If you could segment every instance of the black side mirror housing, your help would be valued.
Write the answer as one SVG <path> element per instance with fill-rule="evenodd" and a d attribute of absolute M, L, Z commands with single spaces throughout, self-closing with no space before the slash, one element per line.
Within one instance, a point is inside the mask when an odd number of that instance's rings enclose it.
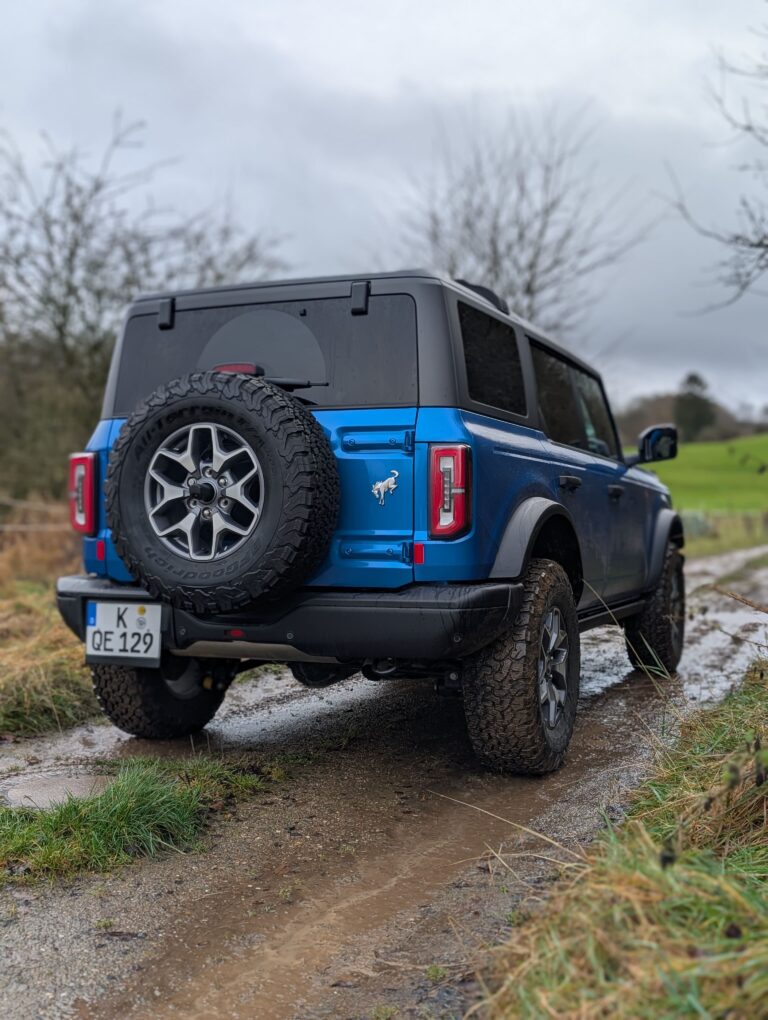
<path fill-rule="evenodd" d="M 678 434 L 676 426 L 669 424 L 662 424 L 649 427 L 642 432 L 638 438 L 638 454 L 627 458 L 627 463 L 631 466 L 635 464 L 649 463 L 672 459 L 677 456 L 678 440 Z"/>

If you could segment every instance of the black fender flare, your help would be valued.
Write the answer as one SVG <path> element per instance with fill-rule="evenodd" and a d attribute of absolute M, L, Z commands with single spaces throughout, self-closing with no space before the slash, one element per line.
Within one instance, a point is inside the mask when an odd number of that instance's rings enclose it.
<path fill-rule="evenodd" d="M 650 592 L 657 586 L 662 572 L 667 547 L 671 543 L 681 549 L 684 545 L 684 532 L 682 520 L 677 512 L 669 507 L 663 507 L 658 513 L 654 526 L 647 580 L 647 588 Z"/>
<path fill-rule="evenodd" d="M 551 499 L 540 496 L 534 496 L 526 499 L 515 508 L 506 525 L 489 577 L 493 579 L 501 578 L 510 579 L 519 578 L 526 570 L 537 538 L 545 523 L 554 517 L 563 518 L 573 531 L 579 559 L 581 563 L 581 552 L 576 531 L 571 514 L 565 506 Z"/>

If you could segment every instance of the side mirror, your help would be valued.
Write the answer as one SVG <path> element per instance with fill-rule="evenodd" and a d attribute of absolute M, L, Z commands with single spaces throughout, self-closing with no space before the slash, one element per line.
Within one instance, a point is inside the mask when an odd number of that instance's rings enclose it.
<path fill-rule="evenodd" d="M 639 451 L 637 455 L 631 456 L 627 459 L 629 466 L 640 463 L 649 463 L 672 459 L 677 456 L 678 435 L 677 428 L 673 425 L 666 424 L 653 426 L 643 430 L 638 439 Z"/>

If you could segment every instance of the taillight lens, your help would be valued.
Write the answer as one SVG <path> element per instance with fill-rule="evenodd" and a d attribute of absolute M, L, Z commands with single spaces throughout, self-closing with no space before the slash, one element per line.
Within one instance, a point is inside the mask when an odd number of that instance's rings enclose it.
<path fill-rule="evenodd" d="M 69 456 L 69 515 L 72 528 L 83 535 L 92 536 L 96 533 L 97 514 L 96 509 L 96 475 L 97 465 L 95 453 L 80 453 Z"/>
<path fill-rule="evenodd" d="M 466 445 L 430 445 L 430 536 L 434 538 L 455 538 L 469 530 L 471 519 L 471 461 L 470 448 Z"/>

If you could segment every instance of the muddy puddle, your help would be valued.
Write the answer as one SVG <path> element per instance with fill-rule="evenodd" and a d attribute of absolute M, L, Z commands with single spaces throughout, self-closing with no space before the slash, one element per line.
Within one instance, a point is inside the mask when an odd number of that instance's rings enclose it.
<path fill-rule="evenodd" d="M 621 634 L 598 630 L 584 635 L 581 706 L 566 768 L 537 781 L 489 775 L 475 765 L 468 745 L 459 700 L 436 698 L 427 685 L 403 682 L 373 683 L 357 677 L 325 691 L 306 691 L 280 671 L 233 688 L 217 721 L 194 743 L 149 744 L 125 737 L 108 725 L 84 726 L 52 739 L 28 741 L 0 748 L 0 794 L 35 795 L 52 776 L 89 776 L 94 760 L 152 754 L 222 754 L 251 750 L 312 756 L 312 761 L 281 788 L 248 804 L 214 832 L 207 853 L 133 868 L 99 892 L 98 913 L 114 913 L 116 925 L 142 934 L 117 946 L 93 935 L 97 908 L 86 898 L 53 893 L 26 908 L 26 936 L 38 938 L 32 956 L 21 947 L 24 924 L 10 936 L 9 990 L 20 996 L 18 1016 L 274 1018 L 368 1017 L 376 1007 L 392 1004 L 405 1016 L 460 1016 L 474 995 L 472 983 L 458 980 L 482 945 L 499 938 L 520 897 L 536 891 L 548 866 L 540 857 L 568 854 L 527 834 L 530 827 L 569 848 L 621 813 L 621 805 L 649 763 L 653 742 L 671 732 L 687 706 L 722 697 L 768 640 L 768 617 L 711 591 L 710 585 L 725 574 L 735 577 L 729 586 L 756 600 L 768 601 L 768 570 L 738 573 L 757 551 L 696 562 L 688 571 L 688 641 L 679 676 L 664 688 L 628 668 Z M 67 966 L 52 967 L 46 954 L 45 911 L 59 908 L 74 914 Z M 424 976 L 433 963 L 455 980 L 435 984 Z M 34 965 L 39 979 L 33 987 L 22 984 L 22 964 Z M 41 996 L 41 988 L 57 987 L 55 1010 Z"/>

